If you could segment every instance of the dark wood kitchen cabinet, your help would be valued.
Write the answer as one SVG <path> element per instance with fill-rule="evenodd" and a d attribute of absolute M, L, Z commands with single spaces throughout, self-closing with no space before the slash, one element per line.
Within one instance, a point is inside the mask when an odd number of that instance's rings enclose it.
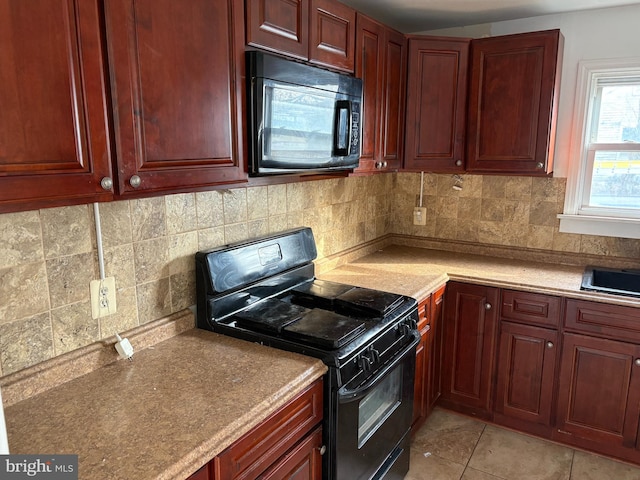
<path fill-rule="evenodd" d="M 416 361 L 414 391 L 413 409 L 412 424 L 411 429 L 413 434 L 417 431 L 427 418 L 427 372 L 429 367 L 427 358 L 429 352 L 428 345 L 430 342 L 431 295 L 418 302 L 418 313 L 419 317 L 417 327 L 421 337 L 420 341 L 416 348 Z"/>
<path fill-rule="evenodd" d="M 0 117 L 0 213 L 51 206 L 109 200 L 113 197 L 112 190 L 101 186 L 101 179 L 111 177 L 108 125 L 106 111 L 106 84 L 101 29 L 100 2 L 93 0 L 65 0 L 30 2 L 19 0 L 0 0 Z"/>
<path fill-rule="evenodd" d="M 571 333 L 564 333 L 559 388 L 557 430 L 553 438 L 584 448 L 636 462 L 640 462 L 640 452 L 638 448 L 638 430 L 640 414 L 640 345 Z"/>
<path fill-rule="evenodd" d="M 558 327 L 560 322 L 561 298 L 541 294 L 508 290 L 502 290 L 501 295 L 501 316 L 498 352 L 494 421 L 526 432 L 549 436 L 552 423 L 556 369 L 560 351 Z"/>
<path fill-rule="evenodd" d="M 404 35 L 362 14 L 357 14 L 356 48 L 358 53 L 356 57 L 355 75 L 363 81 L 362 128 L 362 149 L 359 168 L 355 170 L 354 174 L 366 174 L 399 170 L 403 157 L 404 133 L 405 79 L 407 65 L 406 58 L 407 54 L 406 41 Z"/>
<path fill-rule="evenodd" d="M 640 445 L 638 440 L 640 411 L 640 312 L 638 308 L 571 299 L 566 299 L 564 333 L 558 392 L 557 428 L 553 439 L 640 464 Z"/>
<path fill-rule="evenodd" d="M 450 281 L 446 288 L 443 327 L 444 332 L 442 387 L 440 402 L 443 406 L 484 418 L 492 418 L 492 387 L 498 313 L 499 289 L 491 287 Z"/>
<path fill-rule="evenodd" d="M 466 156 L 466 168 L 468 172 L 487 173 L 545 175 L 552 171 L 553 153 L 560 81 L 563 38 L 559 30 L 474 39 L 471 44 L 470 77 L 468 99 Z"/>
<path fill-rule="evenodd" d="M 243 35 L 244 8 L 242 0 L 192 0 L 188 2 L 177 2 L 170 0 L 114 0 L 105 3 L 106 27 L 117 160 L 118 193 L 127 196 L 148 193 L 191 190 L 247 180 L 243 164 L 242 120 L 244 113 L 242 102 L 244 87 L 242 80 L 244 68 Z"/>
<path fill-rule="evenodd" d="M 408 47 L 407 106 L 406 110 L 405 155 L 403 169 L 411 171 L 460 172 L 464 171 L 464 157 L 466 122 L 467 81 L 470 40 L 461 38 L 425 37 L 414 36 L 409 38 Z"/>
<path fill-rule="evenodd" d="M 320 65 L 349 72 L 354 72 L 355 46 L 355 34 L 356 12 L 351 8 L 335 0 L 246 0 L 246 44 Z"/>
<path fill-rule="evenodd" d="M 258 478 L 266 480 L 322 480 L 322 429 L 321 425 L 323 413 L 323 380 L 319 379 L 284 406 L 238 440 L 191 476 L 187 480 L 248 480 Z"/>
<path fill-rule="evenodd" d="M 443 285 L 432 294 L 430 300 L 430 332 L 429 341 L 427 345 L 428 350 L 427 357 L 425 402 L 426 406 L 426 416 L 428 417 L 432 411 L 441 394 L 442 388 L 442 376 L 441 372 L 442 368 L 443 330 L 444 298 L 446 285 Z"/>

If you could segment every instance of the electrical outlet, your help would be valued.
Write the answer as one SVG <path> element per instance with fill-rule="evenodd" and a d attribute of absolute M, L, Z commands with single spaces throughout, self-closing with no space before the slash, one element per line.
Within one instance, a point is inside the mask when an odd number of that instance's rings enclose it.
<path fill-rule="evenodd" d="M 414 207 L 413 216 L 413 224 L 415 225 L 419 225 L 423 226 L 426 225 L 426 207 Z"/>
<path fill-rule="evenodd" d="M 95 319 L 107 316 L 116 313 L 117 306 L 116 301 L 115 277 L 108 277 L 103 280 L 93 280 L 90 282 L 91 302 L 92 318 Z"/>

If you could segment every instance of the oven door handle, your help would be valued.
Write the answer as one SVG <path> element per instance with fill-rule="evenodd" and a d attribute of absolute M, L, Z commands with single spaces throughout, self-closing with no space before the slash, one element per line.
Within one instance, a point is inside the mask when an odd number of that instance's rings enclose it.
<path fill-rule="evenodd" d="M 393 369 L 403 360 L 405 356 L 415 349 L 420 340 L 420 336 L 417 331 L 413 331 L 413 339 L 409 345 L 397 355 L 395 359 L 371 377 L 371 379 L 357 388 L 349 390 L 346 385 L 340 388 L 337 393 L 339 403 L 344 403 L 351 402 L 365 396 L 373 388 Z"/>

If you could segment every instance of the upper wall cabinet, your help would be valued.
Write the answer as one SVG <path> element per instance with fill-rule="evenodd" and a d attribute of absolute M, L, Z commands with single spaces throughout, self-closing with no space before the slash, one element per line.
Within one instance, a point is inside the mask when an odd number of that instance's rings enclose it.
<path fill-rule="evenodd" d="M 21 0 L 0 0 L 0 212 L 30 209 L 48 206 L 112 199 L 112 190 L 102 188 L 101 179 L 111 177 L 107 119 L 105 107 L 106 97 L 98 0 L 58 0 L 27 2 Z"/>
<path fill-rule="evenodd" d="M 404 167 L 406 170 L 450 172 L 464 171 L 464 158 L 466 111 L 467 77 L 470 40 L 438 37 L 411 37 L 409 41 L 407 96 L 405 159 Z"/>
<path fill-rule="evenodd" d="M 126 196 L 141 193 L 177 191 L 237 182 L 247 179 L 242 160 L 241 122 L 244 112 L 242 107 L 244 62 L 243 51 L 243 5 L 241 0 L 191 0 L 187 2 L 176 2 L 172 0 L 113 0 L 105 3 L 107 38 L 114 118 L 119 192 Z"/>
<path fill-rule="evenodd" d="M 317 64 L 349 72 L 354 72 L 356 11 L 335 0 L 246 0 L 246 40 L 247 44 Z"/>
<path fill-rule="evenodd" d="M 357 25 L 356 43 L 357 53 L 355 75 L 363 80 L 362 135 L 362 150 L 359 168 L 355 170 L 356 175 L 397 170 L 401 165 L 403 153 L 404 131 L 405 79 L 407 67 L 406 39 L 404 35 L 381 24 L 363 15 L 357 14 Z"/>
<path fill-rule="evenodd" d="M 471 77 L 469 93 L 467 148 L 467 170 L 471 172 L 545 175 L 552 171 L 553 150 L 558 101 L 560 66 L 563 38 L 559 30 L 555 30 L 472 40 L 471 49 Z"/>

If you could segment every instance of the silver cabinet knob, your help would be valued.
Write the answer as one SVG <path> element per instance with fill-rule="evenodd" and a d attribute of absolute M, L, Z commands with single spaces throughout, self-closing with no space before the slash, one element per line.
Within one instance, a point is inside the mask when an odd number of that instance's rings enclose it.
<path fill-rule="evenodd" d="M 490 303 L 485 303 L 484 307 L 486 311 L 487 310 L 491 310 L 492 306 Z"/>
<path fill-rule="evenodd" d="M 459 167 L 462 166 L 463 163 L 462 160 L 459 159 L 455 161 L 455 165 Z"/>
<path fill-rule="evenodd" d="M 139 187 L 141 184 L 141 179 L 138 175 L 134 175 L 130 178 L 129 182 L 132 187 L 135 188 Z"/>
<path fill-rule="evenodd" d="M 323 446 L 319 448 L 319 451 L 320 455 L 324 455 L 326 452 L 326 447 L 325 445 L 321 445 Z"/>
<path fill-rule="evenodd" d="M 536 168 L 539 169 L 543 169 L 544 165 L 542 162 L 538 162 L 536 165 Z"/>
<path fill-rule="evenodd" d="M 554 346 L 553 342 L 550 341 L 546 343 L 546 347 L 550 349 L 554 347 Z"/>
<path fill-rule="evenodd" d="M 102 178 L 100 183 L 101 187 L 105 190 L 111 190 L 113 186 L 113 180 L 109 177 L 105 177 L 103 178 Z"/>
<path fill-rule="evenodd" d="M 640 366 L 640 358 L 638 359 L 636 359 L 634 363 L 635 363 L 636 366 Z"/>

